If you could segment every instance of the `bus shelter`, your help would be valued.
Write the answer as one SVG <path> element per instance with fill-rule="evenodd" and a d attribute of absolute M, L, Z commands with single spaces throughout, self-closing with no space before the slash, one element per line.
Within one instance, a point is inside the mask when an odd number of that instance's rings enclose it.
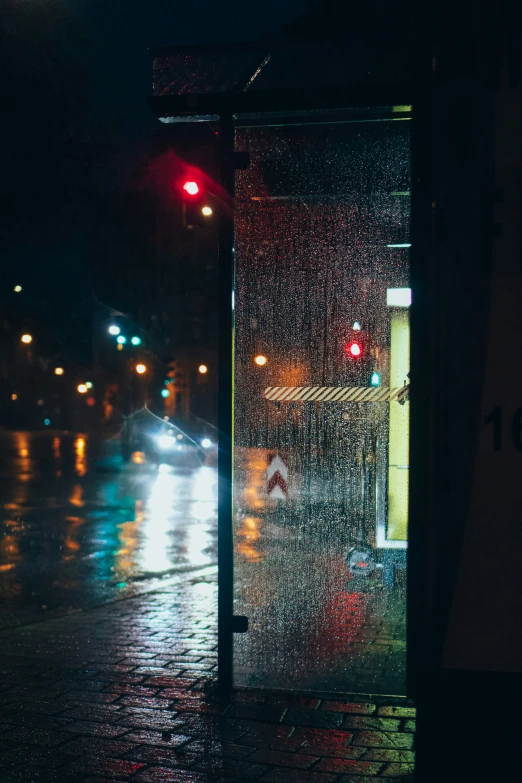
<path fill-rule="evenodd" d="M 520 14 L 511 4 L 484 3 L 444 4 L 416 20 L 411 63 L 401 59 L 402 44 L 382 59 L 379 76 L 369 73 L 359 56 L 334 46 L 270 45 L 155 51 L 153 109 L 163 122 L 216 122 L 220 152 L 220 371 L 219 670 L 223 694 L 238 686 L 329 693 L 414 695 L 418 708 L 416 773 L 422 781 L 510 779 L 520 771 L 520 720 L 516 709 L 522 689 L 520 474 L 520 303 L 522 295 L 520 212 L 522 57 Z M 460 747 L 450 764 L 439 746 L 440 726 Z M 488 722 L 488 743 L 484 743 L 485 693 L 502 719 Z"/>
<path fill-rule="evenodd" d="M 154 51 L 154 93 L 149 102 L 162 122 L 214 122 L 219 139 L 220 182 L 214 186 L 220 212 L 219 589 L 219 679 L 224 693 L 234 686 L 335 693 L 407 694 L 409 493 L 410 489 L 410 409 L 412 277 L 412 149 L 415 120 L 411 83 L 381 85 L 364 81 L 343 50 L 306 46 L 246 46 Z"/>

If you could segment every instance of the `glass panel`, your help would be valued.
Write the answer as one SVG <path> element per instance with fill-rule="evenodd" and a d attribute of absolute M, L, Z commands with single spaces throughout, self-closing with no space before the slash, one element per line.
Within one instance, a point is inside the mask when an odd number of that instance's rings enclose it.
<path fill-rule="evenodd" d="M 175 52 L 156 55 L 153 59 L 153 92 L 154 96 L 169 95 L 184 95 L 210 93 L 231 92 L 247 89 L 259 74 L 269 59 L 268 51 L 253 47 L 248 48 L 239 46 L 228 48 L 214 48 L 210 50 Z"/>
<path fill-rule="evenodd" d="M 235 685 L 302 690 L 399 694 L 405 693 L 406 560 L 409 430 L 409 281 L 410 157 L 409 122 L 392 118 L 385 120 L 237 129 L 237 149 L 250 152 L 251 167 L 237 172 L 235 319 L 235 475 L 234 479 L 235 613 L 249 616 L 249 632 L 235 636 Z"/>

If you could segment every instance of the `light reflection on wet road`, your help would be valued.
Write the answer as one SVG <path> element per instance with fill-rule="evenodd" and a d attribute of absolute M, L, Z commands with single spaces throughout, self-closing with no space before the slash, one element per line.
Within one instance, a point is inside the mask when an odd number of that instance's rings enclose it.
<path fill-rule="evenodd" d="M 13 432 L 0 435 L 0 625 L 30 620 L 35 614 L 55 610 L 80 608 L 93 601 L 110 600 L 131 591 L 145 580 L 182 570 L 213 565 L 217 559 L 217 474 L 214 467 L 196 464 L 184 467 L 150 466 L 138 452 L 127 466 L 122 463 L 118 439 L 103 440 L 77 434 Z"/>

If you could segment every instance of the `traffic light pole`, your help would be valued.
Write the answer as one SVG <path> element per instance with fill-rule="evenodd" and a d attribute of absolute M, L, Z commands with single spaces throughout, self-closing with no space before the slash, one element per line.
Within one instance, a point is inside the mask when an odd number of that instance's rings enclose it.
<path fill-rule="evenodd" d="M 234 194 L 234 127 L 232 115 L 224 115 L 220 117 L 219 134 L 220 183 L 225 193 L 220 205 L 219 222 L 219 332 L 218 422 L 219 442 L 218 467 L 219 476 L 218 489 L 218 677 L 220 698 L 226 700 L 232 688 L 233 658 L 233 525 L 232 506 L 233 451 L 233 320 L 234 260 L 233 255 L 234 227 L 232 206 Z"/>

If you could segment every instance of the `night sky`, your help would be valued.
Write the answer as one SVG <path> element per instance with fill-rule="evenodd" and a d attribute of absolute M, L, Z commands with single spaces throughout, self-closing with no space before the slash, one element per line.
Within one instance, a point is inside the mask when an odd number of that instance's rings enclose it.
<path fill-rule="evenodd" d="M 22 283 L 25 296 L 17 298 L 14 306 L 43 323 L 76 317 L 81 320 L 93 288 L 91 269 L 100 247 L 100 223 L 106 220 L 104 202 L 126 186 L 137 161 L 145 154 L 159 124 L 145 101 L 151 86 L 151 64 L 147 49 L 156 46 L 251 40 L 274 31 L 308 8 L 309 0 L 268 0 L 255 4 L 233 0 L 217 3 L 210 0 L 187 0 L 183 3 L 164 0 L 3 0 L 0 18 L 3 47 L 0 83 L 8 110 L 7 157 L 4 179 L 9 196 L 3 216 L 0 248 L 6 289 Z"/>

